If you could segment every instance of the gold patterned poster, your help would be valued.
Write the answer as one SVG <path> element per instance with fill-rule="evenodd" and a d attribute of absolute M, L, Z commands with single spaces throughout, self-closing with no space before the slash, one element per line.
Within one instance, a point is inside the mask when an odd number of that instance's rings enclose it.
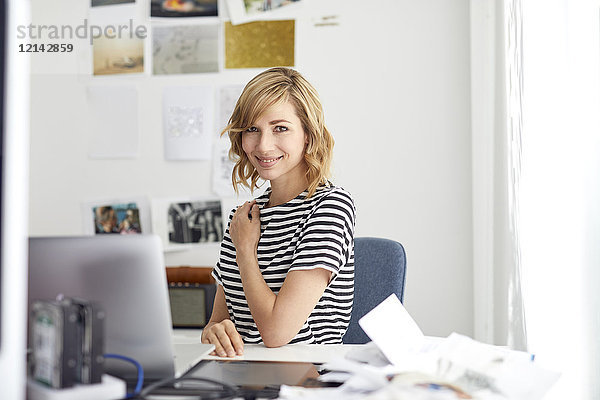
<path fill-rule="evenodd" d="M 277 66 L 294 66 L 295 20 L 283 20 L 281 21 L 258 21 L 234 26 L 229 22 L 225 22 L 225 68 L 265 68 Z"/>

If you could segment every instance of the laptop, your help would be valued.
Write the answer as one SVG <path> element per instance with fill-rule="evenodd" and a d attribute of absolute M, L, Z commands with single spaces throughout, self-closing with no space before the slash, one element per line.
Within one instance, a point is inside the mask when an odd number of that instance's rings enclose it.
<path fill-rule="evenodd" d="M 143 366 L 145 381 L 155 381 L 183 374 L 203 356 L 213 350 L 210 345 L 198 344 L 191 353 L 182 352 L 175 369 L 172 326 L 165 267 L 160 238 L 155 235 L 99 235 L 76 237 L 34 237 L 29 239 L 29 290 L 28 299 L 29 311 L 34 300 L 54 300 L 58 294 L 71 297 L 78 297 L 100 303 L 106 312 L 105 329 L 105 353 L 119 354 L 135 359 Z M 105 372 L 130 382 L 137 380 L 137 369 L 132 365 L 121 360 L 105 359 Z"/>

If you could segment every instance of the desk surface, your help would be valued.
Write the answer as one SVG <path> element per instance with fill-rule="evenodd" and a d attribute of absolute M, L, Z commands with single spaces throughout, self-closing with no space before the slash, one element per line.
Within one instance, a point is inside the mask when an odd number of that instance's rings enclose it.
<path fill-rule="evenodd" d="M 247 344 L 244 347 L 244 355 L 231 358 L 224 358 L 213 356 L 198 355 L 201 351 L 198 345 L 200 342 L 201 330 L 174 330 L 173 336 L 176 370 L 179 372 L 187 366 L 202 359 L 229 359 L 253 361 L 295 361 L 302 362 L 323 363 L 328 362 L 338 357 L 343 356 L 349 351 L 363 345 L 307 345 L 299 344 L 287 345 L 277 348 L 268 348 L 263 345 Z"/>

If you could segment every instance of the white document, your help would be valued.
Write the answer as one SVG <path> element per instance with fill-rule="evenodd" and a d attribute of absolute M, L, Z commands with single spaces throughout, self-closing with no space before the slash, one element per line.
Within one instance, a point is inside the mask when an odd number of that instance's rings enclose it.
<path fill-rule="evenodd" d="M 217 137 L 221 131 L 226 127 L 235 107 L 237 101 L 243 90 L 244 85 L 227 85 L 219 88 L 218 97 L 219 95 L 218 103 L 219 107 L 218 114 L 218 122 L 217 120 L 218 128 L 216 133 Z"/>
<path fill-rule="evenodd" d="M 393 365 L 402 365 L 405 361 L 406 357 L 420 352 L 426 343 L 425 337 L 420 329 L 401 303 L 396 295 L 392 294 L 385 300 L 359 320 L 360 325 L 365 332 Z"/>
<path fill-rule="evenodd" d="M 224 86 L 219 89 L 218 96 L 219 98 L 218 103 L 219 107 L 217 123 L 218 129 L 215 130 L 215 140 L 213 160 L 212 179 L 213 191 L 219 195 L 225 197 L 236 197 L 232 182 L 232 175 L 234 164 L 229 158 L 229 150 L 231 146 L 230 140 L 227 134 L 223 136 L 219 136 L 220 132 L 225 128 L 234 109 L 236 103 L 243 89 L 243 85 L 233 85 L 229 86 Z"/>
<path fill-rule="evenodd" d="M 212 151 L 213 115 L 213 89 L 209 87 L 174 87 L 163 90 L 163 123 L 165 154 L 165 160 L 210 160 Z"/>
<path fill-rule="evenodd" d="M 90 158 L 106 159 L 125 158 L 136 158 L 139 154 L 138 107 L 137 90 L 135 86 L 89 86 L 87 92 L 89 132 L 89 143 L 88 154 Z"/>

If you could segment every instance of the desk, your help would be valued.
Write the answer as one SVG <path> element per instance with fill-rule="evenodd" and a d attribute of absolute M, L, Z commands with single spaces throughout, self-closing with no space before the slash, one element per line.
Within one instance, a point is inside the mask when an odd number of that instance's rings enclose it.
<path fill-rule="evenodd" d="M 287 345 L 277 348 L 268 348 L 263 345 L 249 344 L 245 344 L 244 349 L 244 355 L 231 358 L 224 358 L 206 355 L 207 356 L 197 355 L 202 351 L 198 349 L 201 342 L 201 329 L 177 329 L 173 331 L 173 340 L 175 356 L 175 366 L 176 372 L 179 376 L 190 367 L 203 359 L 245 360 L 248 361 L 289 361 L 319 363 L 324 363 L 343 356 L 348 352 L 365 345 L 305 345 L 301 344 Z M 171 400 L 172 397 L 167 396 L 154 395 L 150 397 L 154 400 Z"/>
<path fill-rule="evenodd" d="M 364 345 L 307 345 L 299 344 L 287 345 L 277 348 L 268 348 L 263 345 L 249 344 L 245 344 L 244 349 L 244 355 L 231 358 L 224 358 L 212 356 L 197 357 L 198 351 L 195 351 L 194 344 L 200 343 L 201 330 L 195 330 L 188 329 L 184 330 L 174 330 L 173 339 L 175 355 L 175 363 L 176 371 L 180 372 L 188 365 L 193 362 L 195 356 L 198 362 L 201 359 L 216 359 L 256 361 L 292 361 L 301 362 L 324 363 L 343 356 L 349 351 Z"/>

